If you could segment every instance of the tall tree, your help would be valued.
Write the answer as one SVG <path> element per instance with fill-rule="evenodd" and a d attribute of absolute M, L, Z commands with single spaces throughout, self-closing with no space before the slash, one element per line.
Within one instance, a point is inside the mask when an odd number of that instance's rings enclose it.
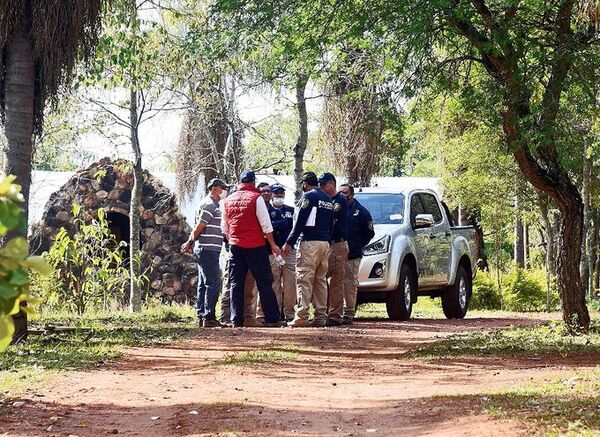
<path fill-rule="evenodd" d="M 8 144 L 3 151 L 3 173 L 16 175 L 25 200 L 23 207 L 27 221 L 31 177 L 33 146 L 33 134 L 42 130 L 44 108 L 47 100 L 56 98 L 59 88 L 71 82 L 78 53 L 86 60 L 93 54 L 101 24 L 103 9 L 108 0 L 75 0 L 67 2 L 42 0 L 2 0 L 0 4 L 0 76 L 0 107 L 4 120 L 4 129 Z"/>
<path fill-rule="evenodd" d="M 270 10 L 272 15 L 281 8 L 287 10 L 292 7 L 298 15 L 314 12 L 306 29 L 296 29 L 293 38 L 316 47 L 329 46 L 331 38 L 358 40 L 364 38 L 374 41 L 378 52 L 389 60 L 385 65 L 403 77 L 404 92 L 410 96 L 423 87 L 435 83 L 440 90 L 461 89 L 467 95 L 476 80 L 485 84 L 483 99 L 471 102 L 483 112 L 496 112 L 507 148 L 512 154 L 525 180 L 550 197 L 562 215 L 557 254 L 557 281 L 563 309 L 563 319 L 571 332 L 587 331 L 590 320 L 579 270 L 583 229 L 583 207 L 580 191 L 563 159 L 577 152 L 566 135 L 568 118 L 564 116 L 564 103 L 575 85 L 592 89 L 598 86 L 597 66 L 600 62 L 599 29 L 595 22 L 583 18 L 576 0 L 514 2 L 510 0 L 458 0 L 435 2 L 424 0 L 377 0 L 350 2 L 331 2 L 324 0 L 275 1 L 264 4 L 250 0 L 228 0 L 229 7 L 245 11 Z"/>
<path fill-rule="evenodd" d="M 88 100 L 111 117 L 117 126 L 126 131 L 133 163 L 133 186 L 131 193 L 129 217 L 130 227 L 130 250 L 129 265 L 131 282 L 129 296 L 130 310 L 135 313 L 141 309 L 141 257 L 140 234 L 141 230 L 139 213 L 143 187 L 142 145 L 140 143 L 140 125 L 168 108 L 171 101 L 161 101 L 162 87 L 159 83 L 159 72 L 166 66 L 160 62 L 168 49 L 163 38 L 165 34 L 157 21 L 141 18 L 141 12 L 148 2 L 144 0 L 115 0 L 115 7 L 107 17 L 107 27 L 100 39 L 92 67 L 82 78 L 82 83 L 92 87 L 89 93 Z M 112 92 L 106 100 L 96 96 L 100 88 Z"/>

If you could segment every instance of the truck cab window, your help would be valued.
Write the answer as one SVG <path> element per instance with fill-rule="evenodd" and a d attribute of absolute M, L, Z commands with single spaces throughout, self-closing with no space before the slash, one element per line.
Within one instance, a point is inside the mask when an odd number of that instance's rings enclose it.
<path fill-rule="evenodd" d="M 420 199 L 420 194 L 413 194 L 411 198 L 410 207 L 410 219 L 411 225 L 414 229 L 416 222 L 416 216 L 420 214 L 424 214 L 425 212 L 423 205 Z"/>
<path fill-rule="evenodd" d="M 443 218 L 442 214 L 436 199 L 434 195 L 427 193 L 420 193 L 419 195 L 424 206 L 425 214 L 431 214 L 433 217 L 436 224 L 442 222 Z"/>

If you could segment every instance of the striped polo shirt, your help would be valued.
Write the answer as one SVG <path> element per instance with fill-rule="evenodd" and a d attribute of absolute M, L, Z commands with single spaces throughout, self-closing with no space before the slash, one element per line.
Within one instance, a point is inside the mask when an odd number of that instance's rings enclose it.
<path fill-rule="evenodd" d="M 214 201 L 210 196 L 206 196 L 200 203 L 196 217 L 196 225 L 199 221 L 207 225 L 198 239 L 196 245 L 196 249 L 200 249 L 210 251 L 220 252 L 221 250 L 223 239 L 223 235 L 221 229 L 221 212 L 219 208 L 219 203 Z"/>

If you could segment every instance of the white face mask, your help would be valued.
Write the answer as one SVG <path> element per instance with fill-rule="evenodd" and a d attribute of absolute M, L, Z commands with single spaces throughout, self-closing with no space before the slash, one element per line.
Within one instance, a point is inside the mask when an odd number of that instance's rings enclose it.
<path fill-rule="evenodd" d="M 272 200 L 274 206 L 279 207 L 280 207 L 284 205 L 284 200 L 286 199 L 278 197 L 274 197 Z"/>
<path fill-rule="evenodd" d="M 220 194 L 219 195 L 220 200 L 224 200 L 227 196 L 227 192 L 226 190 L 222 190 Z"/>

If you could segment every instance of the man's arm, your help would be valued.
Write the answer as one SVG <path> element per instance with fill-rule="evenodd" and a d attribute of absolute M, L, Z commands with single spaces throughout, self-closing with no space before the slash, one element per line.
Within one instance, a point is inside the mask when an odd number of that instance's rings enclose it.
<path fill-rule="evenodd" d="M 300 207 L 297 218 L 289 235 L 285 245 L 284 245 L 283 249 L 284 254 L 289 253 L 291 246 L 294 246 L 303 230 L 310 214 L 311 208 L 313 206 L 313 202 L 308 198 L 304 196 L 301 200 Z"/>
<path fill-rule="evenodd" d="M 256 214 L 263 232 L 265 235 L 273 232 L 273 228 L 268 210 L 265 203 L 264 198 L 258 197 L 256 204 Z"/>
<path fill-rule="evenodd" d="M 193 247 L 193 243 L 197 240 L 205 229 L 206 228 L 206 224 L 202 222 L 199 222 L 195 229 L 191 232 L 189 237 L 187 241 L 183 243 L 180 249 L 182 253 L 190 253 Z"/>
<path fill-rule="evenodd" d="M 338 219 L 341 230 L 341 237 L 345 240 L 347 240 L 348 236 L 348 207 L 346 203 L 341 203 L 341 209 L 338 216 Z"/>
<path fill-rule="evenodd" d="M 372 217 L 370 213 L 365 209 L 361 210 L 363 211 L 361 222 L 361 244 L 363 247 L 367 245 L 372 238 L 373 238 L 375 234 L 372 221 Z"/>
<path fill-rule="evenodd" d="M 223 235 L 227 238 L 229 238 L 228 226 L 228 222 L 226 214 L 226 209 L 224 205 L 223 206 L 221 210 L 221 228 Z"/>

